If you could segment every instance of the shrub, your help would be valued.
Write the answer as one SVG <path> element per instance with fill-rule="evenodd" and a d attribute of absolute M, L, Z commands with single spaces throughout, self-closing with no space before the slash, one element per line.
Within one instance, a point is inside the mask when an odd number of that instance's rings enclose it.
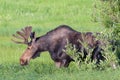
<path fill-rule="evenodd" d="M 101 38 L 109 42 L 111 43 L 107 44 L 107 47 L 104 48 L 106 53 L 105 53 L 107 58 L 108 62 L 113 62 L 111 61 L 118 62 L 120 63 L 119 60 L 120 62 L 120 0 L 95 0 L 94 9 L 94 14 L 93 12 L 94 19 L 93 17 L 94 21 L 99 22 L 106 28 L 106 32 L 105 30 L 104 33 L 103 33 L 105 37 L 106 38 Z M 117 55 L 117 58 L 114 58 L 116 57 Z M 113 51 L 114 49 L 114 53 Z M 113 55 L 114 57 L 112 57 Z"/>
<path fill-rule="evenodd" d="M 75 61 L 75 63 L 78 68 L 83 70 L 92 69 L 97 66 L 93 65 L 95 64 L 95 62 L 91 62 L 91 53 L 93 52 L 91 52 L 93 49 L 87 47 L 87 46 L 86 42 L 81 42 L 81 44 L 82 44 L 84 48 L 86 48 L 87 53 L 89 53 L 85 59 L 84 58 L 84 62 L 83 59 L 82 59 L 84 55 L 83 50 L 82 48 L 81 52 L 77 52 L 77 48 L 76 50 L 75 45 L 73 45 L 67 41 L 67 45 L 65 46 L 66 48 L 67 49 L 63 51 L 65 52 L 71 56 L 72 56 Z"/>
<path fill-rule="evenodd" d="M 100 61 L 100 63 L 98 64 L 96 64 L 96 60 L 92 61 L 91 56 L 94 48 L 89 48 L 89 47 L 86 42 L 81 42 L 80 40 L 80 44 L 81 43 L 83 48 L 82 48 L 81 52 L 77 52 L 77 48 L 76 50 L 75 45 L 73 45 L 68 42 L 67 43 L 65 52 L 71 56 L 72 56 L 75 61 L 76 64 L 79 69 L 86 70 L 91 70 L 96 69 L 103 70 L 109 68 L 111 68 L 116 69 L 118 66 L 118 59 L 115 54 L 116 50 L 113 50 L 113 47 L 110 40 L 108 39 L 112 37 L 111 36 L 110 33 L 106 33 L 106 34 L 101 33 L 101 34 L 96 36 L 96 41 L 97 39 L 102 42 L 102 43 L 103 44 L 98 46 L 100 47 L 105 50 L 103 51 L 101 51 L 103 56 L 105 57 L 105 61 Z M 83 60 L 84 53 L 83 51 L 85 48 L 88 54 L 87 57 Z M 83 41 L 85 41 L 84 39 Z"/>
<path fill-rule="evenodd" d="M 93 15 L 94 17 L 94 21 L 101 22 L 101 23 L 105 28 L 106 26 L 106 30 L 107 32 L 110 31 L 109 33 L 111 33 L 111 38 L 109 39 L 114 40 L 114 44 L 117 46 L 119 46 L 120 44 L 120 0 L 96 0 L 94 6 L 94 11 Z"/>

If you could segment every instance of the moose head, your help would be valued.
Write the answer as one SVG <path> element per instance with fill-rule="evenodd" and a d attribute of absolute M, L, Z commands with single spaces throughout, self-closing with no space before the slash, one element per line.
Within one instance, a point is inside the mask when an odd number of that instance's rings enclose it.
<path fill-rule="evenodd" d="M 38 52 L 38 46 L 37 48 L 38 44 L 36 42 L 35 32 L 32 32 L 32 27 L 30 26 L 28 26 L 23 29 L 20 30 L 22 31 L 17 31 L 15 36 L 15 34 L 13 34 L 13 38 L 14 37 L 17 39 L 21 39 L 22 41 L 11 40 L 14 42 L 18 44 L 23 44 L 27 45 L 27 49 L 26 49 L 20 58 L 20 64 L 23 65 L 27 65 L 32 57 L 33 58 L 34 58 L 40 55 L 38 54 L 37 50 Z"/>

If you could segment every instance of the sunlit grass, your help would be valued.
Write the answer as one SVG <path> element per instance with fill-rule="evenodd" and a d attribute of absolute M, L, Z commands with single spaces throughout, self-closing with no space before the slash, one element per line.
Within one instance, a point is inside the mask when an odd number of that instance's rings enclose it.
<path fill-rule="evenodd" d="M 19 64 L 19 59 L 22 54 L 26 48 L 26 46 L 24 45 L 20 45 L 16 44 L 11 41 L 12 37 L 12 34 L 24 27 L 29 25 L 33 26 L 33 30 L 35 31 L 37 36 L 40 36 L 60 25 L 65 24 L 70 26 L 74 29 L 81 32 L 91 31 L 95 32 L 99 32 L 103 30 L 104 28 L 98 23 L 96 23 L 92 22 L 92 16 L 91 18 L 92 12 L 92 8 L 94 1 L 95 0 L 0 0 L 0 80 L 109 80 L 119 80 L 119 74 L 120 72 L 116 70 L 114 72 L 113 70 L 109 71 L 83 71 L 78 69 L 74 63 L 70 64 L 70 68 L 65 68 L 59 69 L 55 67 L 55 65 L 48 52 L 45 52 L 41 54 L 41 56 L 33 60 L 31 60 L 29 65 L 24 67 Z"/>

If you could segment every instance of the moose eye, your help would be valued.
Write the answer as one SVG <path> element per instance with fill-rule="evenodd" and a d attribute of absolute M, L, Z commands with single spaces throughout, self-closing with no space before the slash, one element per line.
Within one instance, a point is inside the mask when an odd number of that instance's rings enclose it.
<path fill-rule="evenodd" d="M 31 47 L 26 48 L 29 49 L 31 49 Z"/>
<path fill-rule="evenodd" d="M 26 49 L 31 49 L 29 47 Z"/>

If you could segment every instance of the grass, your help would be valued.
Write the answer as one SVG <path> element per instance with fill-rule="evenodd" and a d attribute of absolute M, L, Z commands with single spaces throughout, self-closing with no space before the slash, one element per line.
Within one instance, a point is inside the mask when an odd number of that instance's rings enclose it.
<path fill-rule="evenodd" d="M 2 66 L 1 64 L 0 68 L 4 69 L 2 70 L 0 70 L 1 71 L 0 75 L 3 75 L 0 78 L 4 80 L 107 80 L 105 79 L 114 80 L 119 80 L 120 75 L 119 74 L 119 70 L 115 70 L 99 71 L 85 71 L 79 70 L 73 67 L 74 66 L 67 68 L 59 69 L 53 66 L 52 64 L 48 63 L 47 64 L 43 63 L 33 63 L 28 66 L 24 67 L 22 67 L 17 64 L 13 63 L 12 65 L 9 64 L 7 65 Z"/>
<path fill-rule="evenodd" d="M 24 67 L 19 65 L 19 58 L 23 52 L 27 46 L 14 44 L 11 40 L 12 36 L 12 34 L 24 27 L 29 25 L 33 26 L 33 30 L 36 31 L 38 37 L 39 36 L 45 34 L 45 33 L 54 28 L 62 24 L 66 24 L 71 26 L 74 29 L 78 31 L 84 32 L 88 31 L 99 32 L 103 30 L 105 28 L 100 25 L 100 23 L 96 23 L 92 22 L 92 16 L 91 18 L 92 12 L 92 8 L 94 1 L 95 0 L 33 0 L 0 0 L 0 80 L 109 80 L 118 80 L 120 76 L 119 74 L 120 74 L 119 70 L 115 70 L 95 71 L 91 71 L 93 70 L 88 71 L 84 71 L 80 70 L 76 67 L 75 63 L 72 63 L 69 68 L 64 68 L 60 69 L 56 68 L 48 53 L 46 52 L 42 53 L 41 57 L 33 60 L 32 59 L 29 65 Z"/>
<path fill-rule="evenodd" d="M 0 10 L 0 22 L 1 20 L 0 26 L 5 27 L 9 29 L 10 26 L 10 28 L 23 27 L 28 25 L 32 25 L 34 27 L 43 27 L 47 29 L 48 27 L 48 30 L 57 26 L 61 24 L 67 24 L 73 27 L 75 27 L 75 29 L 84 29 L 85 31 L 89 30 L 90 28 L 88 27 L 93 27 L 100 26 L 96 23 L 94 23 L 90 20 L 92 20 L 91 13 L 92 15 L 92 7 L 94 0 L 88 0 L 90 1 L 84 0 L 79 1 L 77 0 L 73 0 L 75 1 L 70 0 L 68 1 L 64 0 L 60 1 L 61 0 L 56 1 L 52 0 L 48 1 L 40 0 L 42 1 L 36 1 L 38 0 L 33 1 L 25 0 L 27 1 L 20 0 L 22 1 L 13 1 L 1 0 L 0 5 L 1 5 Z M 95 30 L 94 29 L 90 29 L 92 30 L 96 31 L 97 27 Z M 89 28 L 84 28 L 87 27 Z M 28 2 L 30 3 L 27 3 Z"/>

